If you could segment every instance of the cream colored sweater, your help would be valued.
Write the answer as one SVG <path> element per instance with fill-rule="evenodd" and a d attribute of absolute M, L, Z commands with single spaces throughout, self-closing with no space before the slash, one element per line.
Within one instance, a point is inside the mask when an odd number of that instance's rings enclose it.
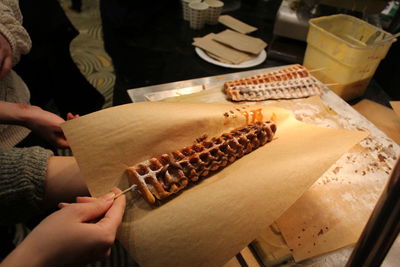
<path fill-rule="evenodd" d="M 19 61 L 21 54 L 27 54 L 31 47 L 31 41 L 28 34 L 22 25 L 22 17 L 17 0 L 0 0 L 0 32 L 9 42 L 11 46 L 13 54 L 13 66 Z M 29 104 L 30 95 L 27 86 L 15 72 L 11 71 L 4 79 L 0 81 L 0 101 L 11 102 L 25 104 Z M 30 130 L 24 127 L 9 125 L 4 125 L 0 124 L 0 147 L 12 147 L 22 140 L 23 138 L 27 136 Z"/>
<path fill-rule="evenodd" d="M 29 132 L 27 128 L 10 125 L 0 125 L 0 209 L 2 213 L 0 217 L 0 225 L 24 221 L 41 212 L 41 206 L 44 196 L 44 187 L 49 157 L 52 156 L 52 152 L 41 147 L 19 148 L 11 148 L 24 138 Z M 13 65 L 17 63 L 21 55 L 29 52 L 31 45 L 30 37 L 21 25 L 22 19 L 17 0 L 0 0 L 0 33 L 4 35 L 11 45 L 13 53 Z M 29 92 L 27 87 L 20 77 L 14 72 L 10 72 L 4 80 L 0 81 L 0 101 L 29 104 Z"/>

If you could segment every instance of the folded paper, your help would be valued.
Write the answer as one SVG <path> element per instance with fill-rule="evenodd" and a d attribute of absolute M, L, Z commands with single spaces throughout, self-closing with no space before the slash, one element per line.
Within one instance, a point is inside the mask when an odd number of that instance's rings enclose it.
<path fill-rule="evenodd" d="M 221 58 L 225 61 L 227 61 L 233 64 L 239 64 L 250 60 L 256 58 L 249 54 L 235 49 L 231 47 L 225 45 L 214 40 L 215 34 L 211 33 L 201 38 L 195 38 L 193 45 L 202 49 L 212 54 L 217 58 Z"/>
<path fill-rule="evenodd" d="M 231 16 L 227 15 L 221 15 L 218 19 L 219 22 L 232 29 L 238 32 L 243 34 L 247 34 L 253 32 L 257 30 L 257 28 L 247 24 Z"/>
<path fill-rule="evenodd" d="M 241 51 L 257 55 L 268 45 L 261 39 L 243 34 L 228 29 L 215 35 L 213 39 L 221 43 L 229 46 Z"/>

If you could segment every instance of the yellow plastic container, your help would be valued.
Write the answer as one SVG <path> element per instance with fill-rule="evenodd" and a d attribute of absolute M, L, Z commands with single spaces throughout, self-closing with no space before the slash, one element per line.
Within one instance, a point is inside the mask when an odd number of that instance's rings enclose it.
<path fill-rule="evenodd" d="M 381 60 L 385 57 L 391 45 L 397 39 L 384 40 L 392 35 L 364 21 L 350 15 L 339 14 L 311 19 L 309 22 L 309 30 L 307 38 L 307 47 L 304 59 L 303 65 L 310 70 L 317 70 L 311 73 L 346 101 L 362 96 L 364 93 Z"/>

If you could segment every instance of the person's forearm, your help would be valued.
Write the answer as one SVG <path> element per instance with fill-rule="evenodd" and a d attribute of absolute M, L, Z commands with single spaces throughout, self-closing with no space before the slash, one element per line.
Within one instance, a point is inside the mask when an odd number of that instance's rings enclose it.
<path fill-rule="evenodd" d="M 68 148 L 69 146 L 60 126 L 65 120 L 54 113 L 44 110 L 38 106 L 19 104 L 7 102 L 0 102 L 0 124 L 11 124 L 23 126 L 29 129 L 37 135 L 41 137 L 55 147 Z M 70 119 L 77 117 L 71 114 Z"/>
<path fill-rule="evenodd" d="M 88 196 L 89 194 L 86 184 L 80 172 L 80 170 L 74 157 L 67 157 L 55 156 L 49 158 L 47 173 L 45 183 L 45 191 L 44 208 L 51 208 L 57 206 L 58 203 L 63 202 L 75 202 L 75 198 L 78 196 Z"/>
<path fill-rule="evenodd" d="M 29 115 L 31 108 L 33 107 L 28 105 L 8 102 L 0 101 L 0 123 L 3 124 L 11 124 L 15 125 L 26 126 L 26 124 L 29 119 Z"/>
<path fill-rule="evenodd" d="M 43 267 L 48 266 L 42 256 L 40 251 L 35 251 L 35 246 L 31 246 L 24 241 L 15 248 L 0 264 L 0 267 L 11 267 L 26 266 L 28 265 L 32 267 Z"/>

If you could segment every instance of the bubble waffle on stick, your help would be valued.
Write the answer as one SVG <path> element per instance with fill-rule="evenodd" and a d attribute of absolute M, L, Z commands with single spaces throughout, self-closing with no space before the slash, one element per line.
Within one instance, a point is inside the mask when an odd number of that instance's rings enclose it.
<path fill-rule="evenodd" d="M 317 95 L 321 94 L 321 88 L 316 79 L 311 76 L 309 72 L 304 66 L 298 65 L 280 69 L 276 71 L 271 72 L 248 77 L 232 81 L 226 82 L 224 85 L 224 90 L 230 100 L 237 101 L 259 101 L 271 99 L 285 99 L 307 97 L 313 95 Z"/>
<path fill-rule="evenodd" d="M 148 203 L 153 204 L 158 200 L 162 200 L 184 189 L 190 184 L 210 175 L 214 171 L 220 170 L 236 160 L 271 141 L 276 131 L 276 125 L 270 121 L 259 122 L 235 129 L 218 137 L 214 137 L 211 139 L 203 138 L 191 146 L 152 158 L 127 168 L 127 173 L 131 183 L 135 184 L 137 189 Z"/>
<path fill-rule="evenodd" d="M 296 64 L 288 67 L 279 69 L 279 70 L 247 77 L 231 81 L 226 82 L 224 85 L 224 89 L 227 90 L 232 88 L 238 85 L 248 85 L 246 84 L 252 85 L 256 84 L 272 82 L 277 81 L 281 81 L 299 78 L 307 77 L 311 76 L 309 72 L 303 65 Z"/>
<path fill-rule="evenodd" d="M 228 98 L 234 101 L 261 101 L 271 99 L 287 99 L 308 97 L 308 96 L 321 94 L 321 89 L 317 82 L 314 78 L 310 77 L 276 82 L 265 83 L 254 85 L 239 85 L 232 89 L 227 92 Z"/>

